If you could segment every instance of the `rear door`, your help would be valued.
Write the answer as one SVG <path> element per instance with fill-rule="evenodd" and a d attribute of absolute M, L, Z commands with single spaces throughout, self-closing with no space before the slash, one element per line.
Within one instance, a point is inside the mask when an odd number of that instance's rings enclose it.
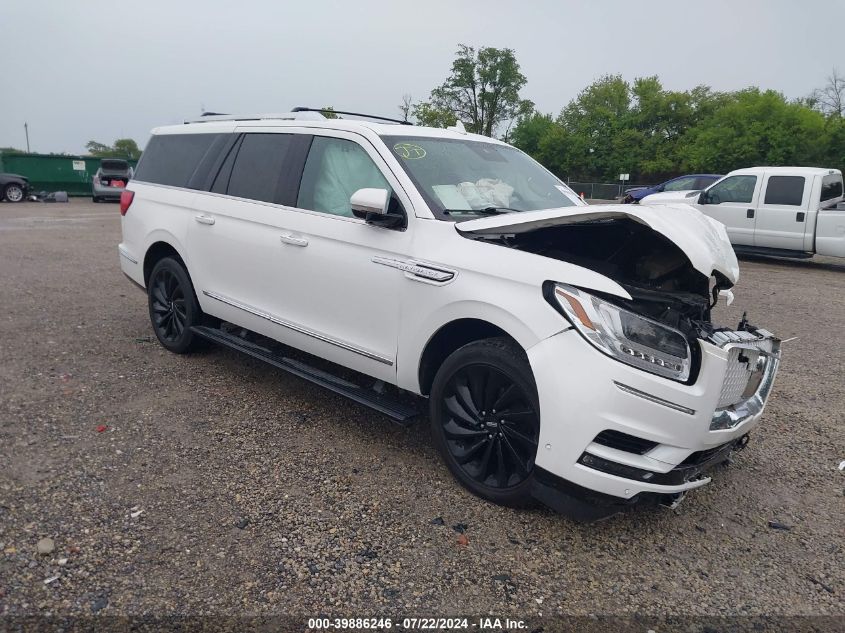
<path fill-rule="evenodd" d="M 276 313 L 282 304 L 278 270 L 279 235 L 285 225 L 285 203 L 291 203 L 294 189 L 289 179 L 298 171 L 297 150 L 308 137 L 257 128 L 239 135 L 220 165 L 207 193 L 198 193 L 193 215 L 189 224 L 189 249 L 193 263 L 195 289 L 205 311 L 224 319 L 275 338 L 277 333 L 271 321 L 258 315 Z"/>
<path fill-rule="evenodd" d="M 757 217 L 755 231 L 754 245 L 760 247 L 777 248 L 800 251 L 804 251 L 804 240 L 807 223 L 807 216 L 812 178 L 798 175 L 785 175 L 774 173 L 766 173 L 763 178 L 763 190 L 760 202 L 757 206 Z"/>
<path fill-rule="evenodd" d="M 721 222 L 725 225 L 732 244 L 739 245 L 754 245 L 754 239 L 756 216 L 756 206 L 759 196 L 760 187 L 762 178 L 752 174 L 739 174 L 727 177 L 714 185 L 705 192 L 698 207 L 705 214 Z"/>

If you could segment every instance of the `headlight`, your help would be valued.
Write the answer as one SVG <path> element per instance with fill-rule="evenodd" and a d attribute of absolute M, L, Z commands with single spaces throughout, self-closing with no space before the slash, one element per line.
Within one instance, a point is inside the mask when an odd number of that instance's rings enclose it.
<path fill-rule="evenodd" d="M 554 288 L 555 299 L 576 329 L 593 345 L 604 353 L 632 366 L 664 377 L 679 381 L 686 381 L 690 375 L 691 359 L 690 348 L 684 335 L 679 331 L 619 307 L 573 287 L 557 283 Z"/>

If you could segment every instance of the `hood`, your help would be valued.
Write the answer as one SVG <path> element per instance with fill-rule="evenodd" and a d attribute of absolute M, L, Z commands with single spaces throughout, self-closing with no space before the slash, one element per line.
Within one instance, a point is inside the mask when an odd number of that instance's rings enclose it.
<path fill-rule="evenodd" d="M 553 226 L 621 218 L 627 218 L 645 225 L 673 242 L 685 253 L 694 268 L 709 278 L 717 270 L 734 284 L 739 278 L 739 266 L 724 225 L 706 216 L 688 204 L 662 204 L 653 208 L 646 205 L 616 205 L 593 205 L 581 207 L 569 207 L 526 212 L 515 212 L 456 223 L 456 228 L 460 233 L 479 235 L 516 234 Z"/>
<path fill-rule="evenodd" d="M 647 204 L 656 204 L 679 203 L 695 204 L 702 190 L 682 190 L 680 191 L 672 191 L 649 194 L 640 200 L 641 203 Z"/>

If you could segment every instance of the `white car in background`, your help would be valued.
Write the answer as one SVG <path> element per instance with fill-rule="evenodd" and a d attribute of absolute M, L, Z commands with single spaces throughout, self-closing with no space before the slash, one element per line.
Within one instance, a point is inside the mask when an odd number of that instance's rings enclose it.
<path fill-rule="evenodd" d="M 724 224 L 731 241 L 737 251 L 792 257 L 809 257 L 815 254 L 845 258 L 845 209 L 839 208 L 843 198 L 843 178 L 840 170 L 821 168 L 795 167 L 755 167 L 733 171 L 703 191 L 683 191 L 652 194 L 643 198 L 642 203 L 649 205 L 691 204 L 705 214 Z"/>
<path fill-rule="evenodd" d="M 434 441 L 453 475 L 472 492 L 494 502 L 518 507 L 535 500 L 583 520 L 598 519 L 644 501 L 676 503 L 685 493 L 710 481 L 705 472 L 745 445 L 771 391 L 779 361 L 779 340 L 744 321 L 735 329 L 711 322 L 711 307 L 739 278 L 738 264 L 723 226 L 688 206 L 668 216 L 645 205 L 587 206 L 562 182 L 522 152 L 499 141 L 453 128 L 447 130 L 349 119 L 328 120 L 300 108 L 292 113 L 251 117 L 207 117 L 200 121 L 156 129 L 121 200 L 123 239 L 118 248 L 123 273 L 146 290 L 152 327 L 165 349 L 184 354 L 206 339 L 233 348 L 406 422 L 427 407 Z"/>

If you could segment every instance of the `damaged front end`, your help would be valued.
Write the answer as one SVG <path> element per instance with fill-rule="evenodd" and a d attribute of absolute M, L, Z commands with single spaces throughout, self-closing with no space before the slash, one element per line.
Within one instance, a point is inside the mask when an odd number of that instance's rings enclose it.
<path fill-rule="evenodd" d="M 547 411 L 567 411 L 558 423 L 542 427 L 542 445 L 553 452 L 538 454 L 538 471 L 548 479 L 538 483 L 537 498 L 553 507 L 572 507 L 572 497 L 588 498 L 593 519 L 648 500 L 676 502 L 687 492 L 710 481 L 706 473 L 747 442 L 747 434 L 759 419 L 773 386 L 780 359 L 780 341 L 772 334 L 743 320 L 734 328 L 713 324 L 712 312 L 718 300 L 738 279 L 738 263 L 723 226 L 692 209 L 673 208 L 667 215 L 645 207 L 628 205 L 521 213 L 458 223 L 455 228 L 468 238 L 564 262 L 599 273 L 617 284 L 617 288 L 567 284 L 567 279 L 547 279 L 543 286 L 544 297 L 592 347 L 625 365 L 609 364 L 572 343 L 571 336 L 553 337 L 528 354 L 538 367 L 548 367 L 546 359 L 563 358 L 580 368 L 579 375 L 537 372 L 538 388 Z"/>
<path fill-rule="evenodd" d="M 543 288 L 546 299 L 601 351 L 650 372 L 688 384 L 695 382 L 700 352 L 699 340 L 722 346 L 722 340 L 765 339 L 767 348 L 759 353 L 774 354 L 777 342 L 772 335 L 743 321 L 735 331 L 712 324 L 711 313 L 720 295 L 729 291 L 738 278 L 738 263 L 723 226 L 692 208 L 674 208 L 668 213 L 645 207 L 610 205 L 520 213 L 459 223 L 456 229 L 467 237 L 574 264 L 599 273 L 616 282 L 628 296 L 569 286 L 557 280 L 549 280 Z M 756 351 L 740 356 L 756 363 Z"/>

